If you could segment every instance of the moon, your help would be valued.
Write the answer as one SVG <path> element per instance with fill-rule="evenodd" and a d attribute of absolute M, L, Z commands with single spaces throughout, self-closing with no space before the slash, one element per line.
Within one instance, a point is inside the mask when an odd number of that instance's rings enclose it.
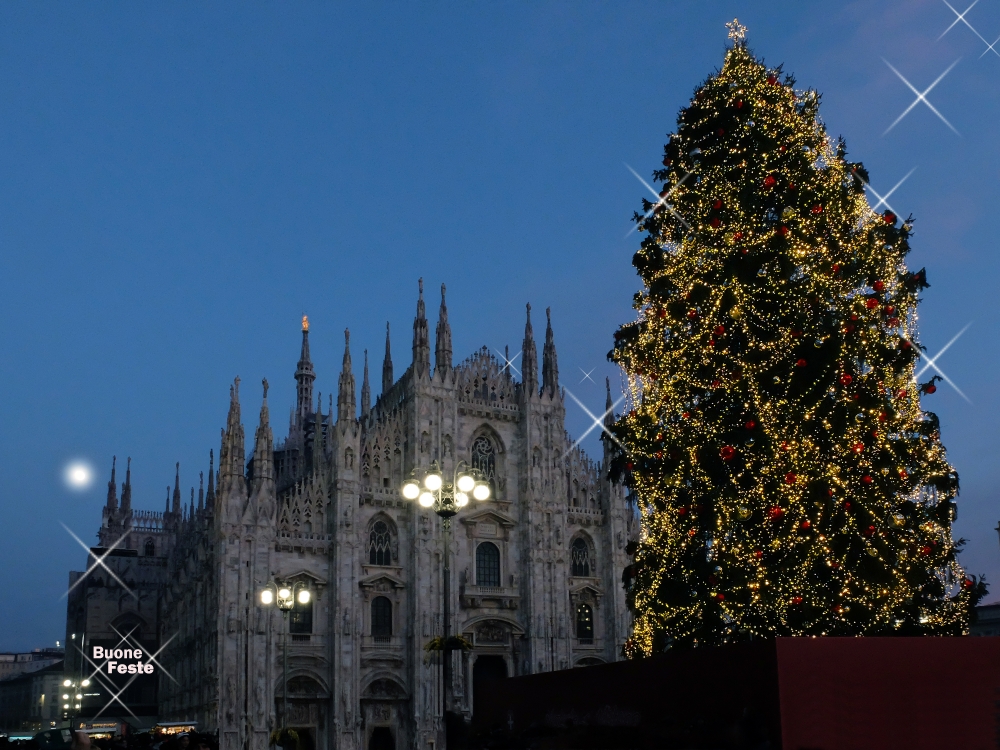
<path fill-rule="evenodd" d="M 90 464 L 81 460 L 76 460 L 69 463 L 64 470 L 64 480 L 67 486 L 72 490 L 81 491 L 88 489 L 92 485 L 94 477 L 94 471 Z"/>

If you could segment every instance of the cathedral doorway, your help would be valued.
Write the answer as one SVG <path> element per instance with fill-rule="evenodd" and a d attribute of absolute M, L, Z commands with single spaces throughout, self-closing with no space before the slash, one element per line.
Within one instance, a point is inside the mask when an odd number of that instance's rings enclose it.
<path fill-rule="evenodd" d="M 491 684 L 507 677 L 507 664 L 503 656 L 497 655 L 481 655 L 476 660 L 473 666 L 473 715 L 477 712 L 479 707 L 488 697 Z"/>
<path fill-rule="evenodd" d="M 385 726 L 379 726 L 373 728 L 368 745 L 368 750 L 395 750 L 395 741 L 391 729 Z"/>

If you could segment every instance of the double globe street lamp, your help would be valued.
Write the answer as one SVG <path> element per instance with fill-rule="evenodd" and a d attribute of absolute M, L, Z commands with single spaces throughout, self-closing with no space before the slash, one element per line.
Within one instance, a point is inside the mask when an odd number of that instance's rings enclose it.
<path fill-rule="evenodd" d="M 287 729 L 287 679 L 288 657 L 289 614 L 297 601 L 302 605 L 308 605 L 311 600 L 311 593 L 306 584 L 302 582 L 296 582 L 290 585 L 271 582 L 259 593 L 261 604 L 267 607 L 275 604 L 282 613 L 285 625 L 284 631 L 283 660 L 282 715 L 281 728 Z"/>
<path fill-rule="evenodd" d="M 478 501 L 484 501 L 490 498 L 491 492 L 490 485 L 479 471 L 461 461 L 456 467 L 450 482 L 446 480 L 438 463 L 434 461 L 426 472 L 414 471 L 401 488 L 402 496 L 408 500 L 416 500 L 421 507 L 432 509 L 441 518 L 444 535 L 443 580 L 443 595 L 444 605 L 442 650 L 442 704 L 443 718 L 447 711 L 447 695 L 450 682 L 449 634 L 450 626 L 450 560 L 451 520 L 461 509 L 468 505 L 471 497 Z"/>

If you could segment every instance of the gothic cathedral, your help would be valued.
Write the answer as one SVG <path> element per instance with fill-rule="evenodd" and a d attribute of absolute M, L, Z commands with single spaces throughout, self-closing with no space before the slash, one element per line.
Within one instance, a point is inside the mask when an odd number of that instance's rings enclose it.
<path fill-rule="evenodd" d="M 619 576 L 627 563 L 625 546 L 639 531 L 622 487 L 607 481 L 607 459 L 597 464 L 576 447 L 564 428 L 565 411 L 551 321 L 547 321 L 540 382 L 529 304 L 523 342 L 521 383 L 485 347 L 455 366 L 443 287 L 432 366 L 422 282 L 413 326 L 412 365 L 395 380 L 387 328 L 381 394 L 372 405 L 366 354 L 358 414 L 348 332 L 335 407 L 314 399 L 308 321 L 303 319 L 301 356 L 295 374 L 297 397 L 286 440 L 274 443 L 264 380 L 263 400 L 248 462 L 241 416 L 239 378 L 233 383 L 216 476 L 213 459 L 197 500 L 181 501 L 179 469 L 164 513 L 132 510 L 129 475 L 119 503 L 113 474 L 94 558 L 103 554 L 115 575 L 72 573 L 66 635 L 84 633 L 90 642 L 120 642 L 126 631 L 161 652 L 155 690 L 135 698 L 152 704 L 160 721 L 195 720 L 203 731 L 218 731 L 221 750 L 267 750 L 272 732 L 280 725 L 296 728 L 305 750 L 444 747 L 443 708 L 468 720 L 490 679 L 617 660 L 631 625 Z M 401 486 L 414 470 L 426 470 L 435 461 L 447 476 L 460 461 L 477 469 L 493 490 L 488 501 L 472 501 L 451 520 L 449 633 L 464 637 L 466 646 L 450 652 L 449 684 L 443 685 L 442 653 L 425 647 L 443 632 L 443 527 L 434 512 L 402 497 Z M 260 592 L 274 581 L 308 588 L 312 597 L 285 614 L 261 605 Z"/>

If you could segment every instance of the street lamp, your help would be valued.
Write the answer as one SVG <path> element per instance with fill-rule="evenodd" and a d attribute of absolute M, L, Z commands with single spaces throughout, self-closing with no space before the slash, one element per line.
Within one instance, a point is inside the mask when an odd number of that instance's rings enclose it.
<path fill-rule="evenodd" d="M 444 535 L 443 581 L 444 616 L 443 621 L 442 660 L 443 664 L 442 675 L 443 682 L 442 699 L 443 719 L 447 709 L 447 696 L 450 674 L 450 660 L 448 656 L 448 646 L 450 623 L 450 552 L 451 518 L 469 503 L 470 495 L 478 501 L 486 501 L 491 495 L 490 486 L 479 471 L 470 467 L 463 461 L 457 465 L 450 482 L 446 481 L 438 464 L 435 460 L 429 470 L 423 473 L 422 480 L 418 479 L 419 473 L 415 470 L 401 488 L 402 496 L 409 500 L 416 500 L 421 507 L 432 509 L 441 518 Z"/>
<path fill-rule="evenodd" d="M 61 696 L 62 700 L 63 718 L 69 721 L 71 728 L 73 723 L 73 718 L 80 712 L 83 696 L 81 690 L 83 687 L 87 687 L 91 682 L 87 679 L 79 680 L 71 678 L 65 678 L 62 683 L 62 691 Z"/>
<path fill-rule="evenodd" d="M 272 582 L 259 592 L 260 602 L 264 607 L 275 604 L 282 613 L 285 624 L 284 635 L 283 658 L 282 720 L 281 727 L 285 730 L 287 723 L 287 677 L 288 655 L 289 613 L 293 608 L 296 601 L 303 605 L 309 604 L 312 594 L 304 582 L 296 582 L 292 584 Z"/>

